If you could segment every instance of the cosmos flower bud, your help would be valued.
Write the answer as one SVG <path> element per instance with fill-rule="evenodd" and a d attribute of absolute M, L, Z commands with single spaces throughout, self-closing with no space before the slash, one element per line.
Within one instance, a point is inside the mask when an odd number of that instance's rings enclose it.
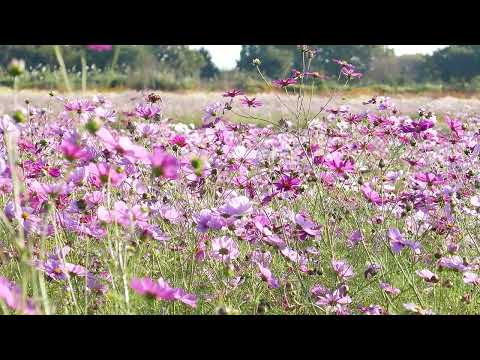
<path fill-rule="evenodd" d="M 101 129 L 102 125 L 101 121 L 96 118 L 92 117 L 93 118 L 89 119 L 85 126 L 86 130 L 92 134 L 93 135 L 94 135 Z"/>
<path fill-rule="evenodd" d="M 240 312 L 228 306 L 223 305 L 219 305 L 215 310 L 215 314 L 218 315 L 236 315 L 240 314 Z"/>
<path fill-rule="evenodd" d="M 12 60 L 8 66 L 8 72 L 11 76 L 16 77 L 22 75 L 25 71 L 25 62 L 24 60 L 12 59 Z"/>
<path fill-rule="evenodd" d="M 195 157 L 191 160 L 191 164 L 195 171 L 195 175 L 200 176 L 203 168 L 203 163 L 202 159 L 198 158 L 199 157 Z"/>
<path fill-rule="evenodd" d="M 25 114 L 20 110 L 16 110 L 12 116 L 16 123 L 25 123 L 27 119 L 26 118 Z"/>
<path fill-rule="evenodd" d="M 383 169 L 385 167 L 385 163 L 383 159 L 384 158 L 380 159 L 379 163 L 378 165 L 380 169 Z"/>
<path fill-rule="evenodd" d="M 261 63 L 260 59 L 256 58 L 254 59 L 253 59 L 252 63 L 254 66 L 258 66 L 262 64 Z"/>

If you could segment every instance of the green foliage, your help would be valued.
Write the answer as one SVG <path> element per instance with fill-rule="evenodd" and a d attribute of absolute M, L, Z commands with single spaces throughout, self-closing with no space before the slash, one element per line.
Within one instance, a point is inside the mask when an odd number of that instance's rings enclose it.
<path fill-rule="evenodd" d="M 294 63 L 294 59 L 295 55 L 288 46 L 264 45 L 243 45 L 241 50 L 240 59 L 237 64 L 237 68 L 242 71 L 250 71 L 255 68 L 252 64 L 253 59 L 258 58 L 262 61 L 262 68 L 266 75 L 272 78 L 278 78 L 286 76 L 290 71 Z"/>

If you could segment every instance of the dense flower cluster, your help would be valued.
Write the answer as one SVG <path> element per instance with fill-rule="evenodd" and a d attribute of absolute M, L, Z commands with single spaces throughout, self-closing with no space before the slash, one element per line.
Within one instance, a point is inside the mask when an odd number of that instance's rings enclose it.
<path fill-rule="evenodd" d="M 5 114 L 0 120 L 0 127 L 4 141 L 0 150 L 0 189 L 8 241 L 0 244 L 1 257 L 0 300 L 3 310 L 29 314 L 72 311 L 106 312 L 115 300 L 118 312 L 172 313 L 177 310 L 206 313 L 226 302 L 244 312 L 259 312 L 269 308 L 281 312 L 383 315 L 406 312 L 421 314 L 471 311 L 471 289 L 480 285 L 480 260 L 475 232 L 480 215 L 479 128 L 480 118 L 453 114 L 441 118 L 423 108 L 415 115 L 402 114 L 390 98 L 380 97 L 364 102 L 365 112 L 352 113 L 347 106 L 325 108 L 326 117 L 310 119 L 303 128 L 235 122 L 230 110 L 242 107 L 251 114 L 263 103 L 235 88 L 222 94 L 227 103 L 215 102 L 204 107 L 203 125 L 196 128 L 175 124 L 163 115 L 164 105 L 157 105 L 152 96 L 125 112 L 117 111 L 104 96 L 78 99 L 56 98 L 60 110 L 31 108 L 28 121 L 20 122 Z M 26 295 L 13 281 L 12 264 L 17 262 L 30 267 L 35 275 L 30 281 L 46 280 Z M 290 78 L 273 81 L 280 88 L 298 84 L 300 79 L 319 79 L 319 74 L 294 70 Z M 342 75 L 350 79 L 361 77 L 353 65 L 337 60 Z M 457 298 L 458 304 L 443 304 L 434 297 Z M 90 45 L 94 51 L 107 50 L 106 45 Z M 254 304 L 254 293 L 263 297 L 261 305 Z"/>

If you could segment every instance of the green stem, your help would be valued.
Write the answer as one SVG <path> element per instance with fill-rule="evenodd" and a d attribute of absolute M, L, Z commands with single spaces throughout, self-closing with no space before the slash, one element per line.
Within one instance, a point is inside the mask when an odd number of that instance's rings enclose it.
<path fill-rule="evenodd" d="M 87 85 L 87 68 L 86 53 L 84 49 L 81 54 L 81 58 L 82 74 L 82 95 L 85 96 Z"/>
<path fill-rule="evenodd" d="M 112 73 L 114 72 L 116 65 L 118 61 L 121 45 L 117 45 L 114 47 L 114 51 L 111 65 L 110 69 Z"/>
<path fill-rule="evenodd" d="M 14 90 L 14 107 L 15 111 L 17 109 L 18 101 L 18 77 L 16 76 L 14 76 L 13 88 Z"/>
<path fill-rule="evenodd" d="M 66 68 L 59 44 L 58 45 L 53 45 L 56 57 L 60 67 L 64 80 L 65 86 L 68 92 L 71 93 L 72 91 L 68 77 Z"/>

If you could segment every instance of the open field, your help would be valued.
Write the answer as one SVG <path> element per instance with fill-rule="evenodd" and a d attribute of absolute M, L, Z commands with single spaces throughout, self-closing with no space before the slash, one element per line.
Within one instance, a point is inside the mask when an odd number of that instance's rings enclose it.
<path fill-rule="evenodd" d="M 0 147 L 0 312 L 7 314 L 395 314 L 475 314 L 479 312 L 480 252 L 478 231 L 480 208 L 480 160 L 479 129 L 480 99 L 409 97 L 377 98 L 369 104 L 361 104 L 370 99 L 337 97 L 316 118 L 312 118 L 329 99 L 266 94 L 245 98 L 232 91 L 229 98 L 217 93 L 161 94 L 161 99 L 136 92 L 112 93 L 82 98 L 78 93 L 65 99 L 39 92 L 0 92 L 0 127 L 3 137 Z M 16 103 L 28 111 L 13 112 Z M 230 120 L 243 120 L 241 125 Z M 176 121 L 195 124 L 187 126 Z"/>
<path fill-rule="evenodd" d="M 471 114 L 480 113 L 480 98 L 437 97 L 427 96 L 399 95 L 390 97 L 403 114 L 414 114 L 421 107 L 435 111 L 438 115 L 449 114 Z M 188 121 L 199 122 L 202 115 L 202 110 L 207 104 L 222 100 L 219 92 L 197 92 L 177 93 L 159 92 L 162 97 L 166 116 L 179 121 Z M 279 107 L 276 95 L 272 93 L 251 94 L 252 97 L 257 97 L 265 104 L 255 113 L 261 117 L 272 118 L 277 120 L 283 116 L 288 118 L 288 112 L 284 107 Z M 134 91 L 122 91 L 120 92 L 101 93 L 107 96 L 119 111 L 130 109 L 137 102 L 142 99 L 142 93 Z M 329 103 L 329 107 L 348 105 L 353 113 L 364 110 L 363 102 L 368 100 L 373 94 L 350 96 L 341 94 Z M 46 106 L 50 98 L 47 91 L 21 90 L 18 95 L 18 104 L 24 106 L 23 100 L 28 99 L 38 106 Z M 10 89 L 4 88 L 0 91 L 0 112 L 12 111 L 14 106 L 13 93 Z M 311 103 L 312 113 L 326 104 L 330 96 L 313 96 Z M 281 99 L 288 105 L 294 106 L 296 102 L 296 97 L 280 94 Z M 96 92 L 89 92 L 88 96 L 94 96 Z M 79 92 L 72 96 L 82 96 Z"/>

